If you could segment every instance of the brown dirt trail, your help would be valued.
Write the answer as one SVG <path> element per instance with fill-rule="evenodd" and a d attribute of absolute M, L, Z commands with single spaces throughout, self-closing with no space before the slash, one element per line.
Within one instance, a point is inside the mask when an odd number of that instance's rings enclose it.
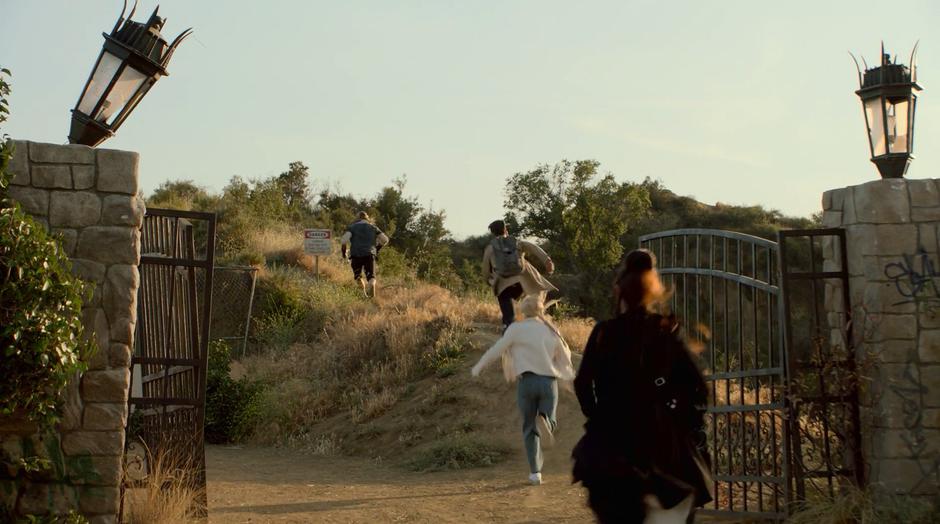
<path fill-rule="evenodd" d="M 540 486 L 529 486 L 515 397 L 515 385 L 505 383 L 498 365 L 488 368 L 478 380 L 470 377 L 469 368 L 498 336 L 491 326 L 477 325 L 474 331 L 475 349 L 466 357 L 458 372 L 446 378 L 427 378 L 415 384 L 414 393 L 368 423 L 353 424 L 345 414 L 318 423 L 315 433 L 337 437 L 344 456 L 323 456 L 300 449 L 241 446 L 211 446 L 207 448 L 208 491 L 210 522 L 592 522 L 591 514 L 585 504 L 585 490 L 570 482 L 570 450 L 580 437 L 583 418 L 571 391 L 561 391 L 558 414 L 559 425 L 554 446 L 545 449 L 544 483 Z M 494 466 L 454 471 L 413 472 L 405 464 L 461 424 L 471 423 L 473 437 L 508 448 L 508 459 Z M 407 433 L 414 436 L 403 443 L 401 436 Z"/>
<path fill-rule="evenodd" d="M 526 466 L 520 457 L 489 468 L 429 473 L 410 472 L 400 467 L 358 457 L 319 457 L 288 449 L 260 448 L 211 447 L 207 449 L 210 523 L 273 522 L 305 523 L 310 522 L 338 523 L 367 522 L 592 522 L 591 515 L 584 503 L 584 492 L 578 485 L 571 485 L 568 470 L 546 472 L 543 486 L 530 486 L 525 482 Z"/>

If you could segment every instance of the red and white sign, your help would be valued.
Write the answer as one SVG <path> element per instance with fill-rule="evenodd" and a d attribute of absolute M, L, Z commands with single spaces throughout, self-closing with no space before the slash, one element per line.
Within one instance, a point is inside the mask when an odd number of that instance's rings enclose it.
<path fill-rule="evenodd" d="M 304 252 L 313 255 L 327 255 L 331 254 L 332 246 L 332 231 L 328 229 L 304 229 Z"/>

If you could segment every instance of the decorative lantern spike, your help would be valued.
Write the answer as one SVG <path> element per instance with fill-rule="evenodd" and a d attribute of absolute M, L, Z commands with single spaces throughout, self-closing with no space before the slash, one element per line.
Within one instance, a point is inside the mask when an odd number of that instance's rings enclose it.
<path fill-rule="evenodd" d="M 917 92 L 923 89 L 916 82 L 916 45 L 912 53 L 911 67 L 898 63 L 897 54 L 892 62 L 890 55 L 885 53 L 883 41 L 881 47 L 881 66 L 869 69 L 866 62 L 860 88 L 856 92 L 862 102 L 872 162 L 876 164 L 883 178 L 900 178 L 904 176 L 913 157 L 913 139 Z"/>
<path fill-rule="evenodd" d="M 94 68 L 72 113 L 72 123 L 69 142 L 95 146 L 112 136 L 159 78 L 168 75 L 166 68 L 173 53 L 180 43 L 192 32 L 191 27 L 178 36 L 170 46 L 160 33 L 167 19 L 159 17 L 159 4 L 145 23 L 135 22 L 132 18 L 138 6 L 137 0 L 126 18 L 127 0 L 125 0 L 123 9 L 110 34 L 103 34 L 105 42 Z"/>

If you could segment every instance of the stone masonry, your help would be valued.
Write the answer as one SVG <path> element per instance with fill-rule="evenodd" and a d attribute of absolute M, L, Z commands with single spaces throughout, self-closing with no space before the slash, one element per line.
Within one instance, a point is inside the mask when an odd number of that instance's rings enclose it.
<path fill-rule="evenodd" d="M 9 194 L 29 213 L 60 237 L 75 274 L 96 287 L 92 299 L 83 305 L 82 320 L 87 336 L 93 338 L 98 347 L 83 376 L 74 378 L 67 392 L 64 416 L 56 431 L 42 435 L 26 424 L 0 420 L 0 447 L 12 458 L 37 455 L 52 461 L 52 470 L 30 475 L 26 488 L 16 491 L 0 470 L 0 502 L 20 514 L 61 514 L 75 509 L 94 523 L 115 523 L 118 515 L 131 354 L 137 310 L 138 269 L 140 245 L 140 229 L 145 209 L 138 192 L 138 157 L 137 153 L 76 146 L 17 141 L 11 167 L 14 177 Z"/>
<path fill-rule="evenodd" d="M 885 179 L 826 192 L 823 197 L 824 227 L 843 227 L 846 232 L 848 265 L 855 345 L 862 376 L 861 402 L 863 451 L 870 484 L 887 493 L 926 495 L 940 495 L 940 245 L 940 180 Z M 837 267 L 837 253 L 830 247 L 825 253 L 829 267 Z M 828 316 L 838 318 L 837 301 L 827 300 Z M 837 290 L 829 287 L 827 297 Z"/>

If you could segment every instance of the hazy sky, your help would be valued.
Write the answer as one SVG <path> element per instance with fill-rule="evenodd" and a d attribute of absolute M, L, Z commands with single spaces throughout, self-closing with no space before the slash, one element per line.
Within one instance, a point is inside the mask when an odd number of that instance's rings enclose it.
<path fill-rule="evenodd" d="M 803 216 L 819 210 L 821 191 L 879 178 L 868 152 L 851 50 L 876 63 L 880 39 L 906 63 L 914 43 L 920 38 L 919 78 L 925 90 L 918 106 L 913 179 L 940 176 L 940 1 L 607 1 L 322 1 L 161 0 L 168 40 L 191 25 L 196 32 L 175 54 L 169 70 L 114 137 L 102 146 L 140 152 L 142 187 L 147 193 L 167 179 L 189 179 L 217 191 L 234 175 L 263 178 L 286 170 L 289 161 L 302 160 L 317 180 L 364 197 L 405 172 L 409 192 L 448 215 L 447 223 L 456 236 L 479 233 L 501 212 L 505 177 L 544 162 L 594 158 L 621 180 L 661 179 L 668 188 L 708 203 L 760 204 Z M 0 0 L 0 65 L 13 71 L 12 115 L 5 130 L 17 139 L 65 143 L 73 106 L 122 4 L 117 0 Z M 157 2 L 142 0 L 136 19 L 144 22 Z"/>

